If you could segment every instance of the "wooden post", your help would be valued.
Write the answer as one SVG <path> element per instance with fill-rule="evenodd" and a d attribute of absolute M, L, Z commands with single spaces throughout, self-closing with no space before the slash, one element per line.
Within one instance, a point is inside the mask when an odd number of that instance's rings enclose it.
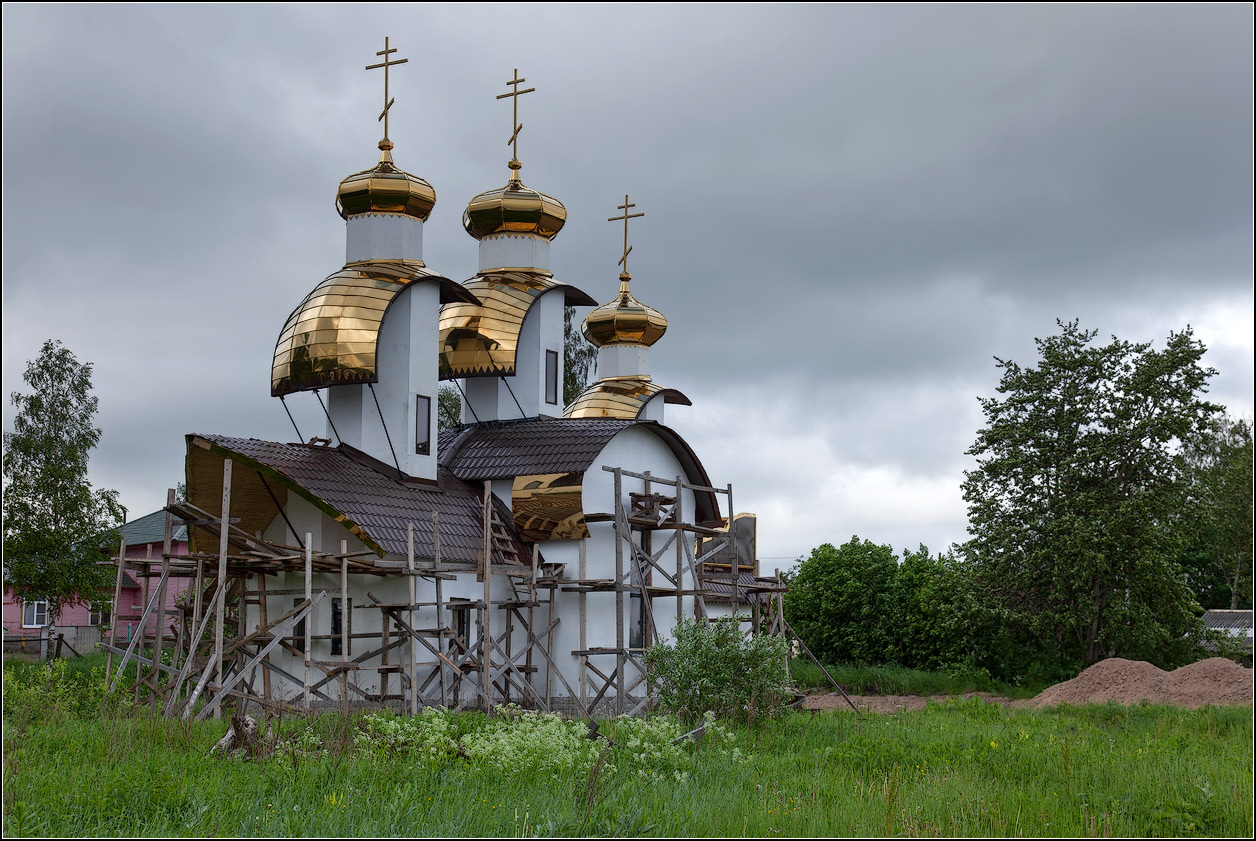
<path fill-rule="evenodd" d="M 407 558 L 408 580 L 409 622 L 412 628 L 416 626 L 415 617 L 416 589 L 416 572 L 414 552 L 414 521 L 407 521 Z M 411 636 L 409 640 L 410 658 L 409 669 L 411 694 L 410 705 L 411 715 L 417 715 L 418 707 L 417 662 L 418 655 L 416 640 Z M 443 685 L 443 669 L 438 668 L 442 673 L 442 687 Z M 387 621 L 387 617 L 381 616 L 382 620 Z"/>
<path fill-rule="evenodd" d="M 441 566 L 440 536 L 438 511 L 433 509 L 433 520 L 434 570 L 438 573 L 434 579 L 436 608 L 436 627 L 438 632 L 437 649 L 439 657 L 445 657 L 448 651 L 443 618 L 445 610 L 443 596 L 442 579 L 439 574 Z M 442 706 L 448 707 L 448 689 L 445 669 L 438 664 L 437 669 L 441 690 L 441 698 Z M 417 663 L 417 653 L 415 653 L 413 662 Z"/>
<path fill-rule="evenodd" d="M 740 605 L 739 578 L 739 566 L 736 551 L 736 544 L 734 538 L 734 518 L 732 488 L 731 483 L 727 486 L 728 506 L 728 534 L 727 538 L 730 560 L 730 584 L 731 594 L 730 598 L 732 609 L 734 625 L 740 633 L 740 623 L 737 619 L 737 615 Z"/>
<path fill-rule="evenodd" d="M 121 587 L 124 574 L 126 551 L 126 541 L 123 537 L 120 542 L 116 580 L 112 609 L 110 628 L 110 646 L 116 646 L 116 639 L 120 602 Z M 106 675 L 111 675 L 113 655 L 111 651 L 107 657 Z"/>
<path fill-rule="evenodd" d="M 265 571 L 259 571 L 257 576 L 258 580 L 259 620 L 261 626 L 265 627 L 269 624 L 268 617 L 268 601 Z M 269 702 L 272 696 L 272 690 L 269 663 L 269 654 L 260 660 L 262 664 L 263 692 L 264 699 Z"/>
<path fill-rule="evenodd" d="M 481 638 L 480 642 L 481 654 L 481 686 L 486 712 L 491 712 L 491 650 L 492 630 L 491 603 L 491 525 L 492 499 L 491 480 L 485 480 L 483 488 L 483 548 L 481 561 L 482 565 L 483 595 L 484 606 L 481 619 Z"/>
<path fill-rule="evenodd" d="M 159 682 L 161 672 L 158 664 L 162 662 L 161 658 L 164 640 L 164 631 L 167 613 L 166 608 L 166 590 L 169 573 L 169 556 L 171 552 L 173 533 L 173 515 L 167 510 L 165 518 L 161 567 L 162 575 L 158 588 L 158 603 L 153 658 L 152 683 L 155 688 Z M 167 506 L 175 503 L 175 489 L 167 489 Z M 156 710 L 157 694 L 154 690 L 151 696 L 151 707 Z"/>
<path fill-rule="evenodd" d="M 224 589 L 227 585 L 227 552 L 228 548 L 232 461 L 229 457 L 224 462 L 223 477 L 222 510 L 220 525 L 219 557 L 217 586 Z M 214 654 L 216 662 L 216 671 L 219 687 L 224 683 L 225 677 L 223 659 L 223 639 L 225 619 L 225 597 L 217 602 L 215 617 L 215 639 Z M 215 708 L 215 719 L 221 718 L 221 706 Z"/>
<path fill-rule="evenodd" d="M 348 594 L 348 563 L 347 540 L 341 539 L 340 602 L 341 662 L 345 664 L 349 663 L 349 612 L 350 608 Z M 347 698 L 348 692 L 348 672 L 347 668 L 341 671 L 341 699 L 343 703 Z"/>
<path fill-rule="evenodd" d="M 539 551 L 539 544 L 534 543 L 532 548 L 531 571 L 529 582 L 529 601 L 527 621 L 527 631 L 531 631 L 534 626 L 535 612 L 535 606 L 538 597 L 536 584 L 538 575 Z M 526 650 L 525 659 L 525 679 L 535 695 L 533 665 L 533 646 L 525 641 Z M 545 692 L 548 694 L 548 685 Z"/>
<path fill-rule="evenodd" d="M 614 470 L 613 501 L 615 508 L 615 578 L 616 640 L 616 696 L 614 704 L 616 715 L 620 715 L 624 712 L 625 666 L 625 640 L 623 564 L 623 542 L 625 538 L 624 532 L 626 525 L 622 501 L 622 473 L 620 467 Z"/>
<path fill-rule="evenodd" d="M 311 682 L 310 677 L 311 663 L 312 629 L 313 611 L 306 615 L 304 625 L 304 668 L 303 691 L 303 705 L 306 710 L 310 709 L 310 692 Z M 304 581 L 305 597 L 307 601 L 312 599 L 312 533 L 306 531 Z"/>
<path fill-rule="evenodd" d="M 676 479 L 676 496 L 674 510 L 676 553 L 676 588 L 677 592 L 676 605 L 676 619 L 678 623 L 683 618 L 683 565 L 684 549 L 683 542 L 687 539 L 682 527 L 683 519 L 683 489 L 682 478 L 678 475 Z"/>
<path fill-rule="evenodd" d="M 152 544 L 148 543 L 146 547 L 146 553 L 141 588 L 141 604 L 148 606 L 151 596 L 150 592 L 151 586 L 149 575 L 151 571 L 151 554 Z M 137 661 L 136 671 L 138 678 L 133 691 L 133 703 L 138 704 L 140 700 L 140 694 L 144 679 L 144 666 Z M 142 622 L 138 627 L 138 635 L 140 639 L 138 650 L 142 655 L 144 649 L 143 646 L 146 635 L 146 625 Z"/>

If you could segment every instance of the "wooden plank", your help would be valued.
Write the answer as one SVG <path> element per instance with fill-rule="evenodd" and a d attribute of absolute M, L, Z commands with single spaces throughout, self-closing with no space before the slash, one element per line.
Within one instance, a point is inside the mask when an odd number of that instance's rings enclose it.
<path fill-rule="evenodd" d="M 120 602 L 121 588 L 124 571 L 126 544 L 125 538 L 121 538 L 120 543 L 116 581 L 112 609 L 110 628 L 110 645 L 116 645 L 117 620 L 120 614 Z M 112 672 L 112 652 L 107 657 L 106 676 Z"/>
<path fill-rule="evenodd" d="M 616 649 L 616 696 L 614 708 L 617 716 L 623 714 L 624 660 L 625 636 L 624 605 L 624 582 L 623 543 L 626 538 L 630 541 L 630 535 L 625 535 L 626 527 L 622 502 L 622 471 L 618 468 L 614 468 L 613 497 L 616 517 L 615 526 L 615 565 Z"/>
<path fill-rule="evenodd" d="M 128 661 L 132 655 L 143 636 L 142 632 L 134 635 L 120 663 L 118 671 L 110 682 L 109 689 L 112 691 L 125 668 Z M 150 600 L 140 620 L 140 627 L 142 628 L 155 607 L 155 598 Z"/>
<path fill-rule="evenodd" d="M 223 470 L 222 510 L 221 517 L 218 571 L 218 580 L 221 586 L 227 581 L 227 551 L 228 547 L 232 468 L 233 462 L 230 458 L 224 458 Z M 223 642 L 225 622 L 225 598 L 218 602 L 215 614 L 215 641 L 214 650 L 219 684 L 223 683 Z M 220 711 L 216 718 L 222 716 Z"/>
<path fill-rule="evenodd" d="M 312 621 L 307 621 L 304 626 L 304 670 L 303 693 L 303 705 L 308 711 L 310 698 L 310 680 L 312 633 Z M 305 561 L 304 576 L 305 598 L 309 601 L 312 597 L 312 533 L 307 532 L 305 542 Z"/>
<path fill-rule="evenodd" d="M 183 683 L 187 676 L 195 658 L 195 651 L 208 626 L 209 613 L 202 620 L 191 641 L 185 659 L 175 683 L 168 695 L 165 714 L 168 717 L 172 716 L 178 705 L 172 702 L 177 701 Z M 226 587 L 218 587 L 214 600 L 225 598 Z M 213 602 L 211 602 L 211 610 L 213 607 Z"/>

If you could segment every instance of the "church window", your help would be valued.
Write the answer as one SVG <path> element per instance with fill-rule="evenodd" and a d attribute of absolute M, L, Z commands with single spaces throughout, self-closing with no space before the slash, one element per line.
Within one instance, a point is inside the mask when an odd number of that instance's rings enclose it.
<path fill-rule="evenodd" d="M 415 416 L 416 428 L 416 454 L 430 455 L 430 435 L 431 431 L 430 414 L 430 397 L 422 395 L 416 395 L 416 412 Z"/>
<path fill-rule="evenodd" d="M 556 351 L 550 350 L 546 350 L 546 387 L 545 385 L 546 395 L 545 399 L 547 403 L 556 405 L 558 401 L 558 355 Z"/>
<path fill-rule="evenodd" d="M 342 655 L 342 640 L 341 636 L 343 628 L 344 616 L 339 598 L 332 599 L 331 655 Z M 351 619 L 352 599 L 348 599 L 347 603 L 349 612 L 348 630 L 351 635 L 352 624 Z M 349 643 L 351 649 L 351 639 Z"/>

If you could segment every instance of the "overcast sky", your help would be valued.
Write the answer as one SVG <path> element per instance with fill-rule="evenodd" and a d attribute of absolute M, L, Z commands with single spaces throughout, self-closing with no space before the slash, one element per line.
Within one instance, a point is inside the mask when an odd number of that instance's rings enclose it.
<path fill-rule="evenodd" d="M 396 163 L 434 184 L 438 201 L 423 238 L 427 265 L 458 281 L 476 272 L 476 245 L 459 224 L 468 198 L 506 183 L 510 105 L 495 100 L 516 68 L 537 91 L 520 100 L 522 179 L 565 202 L 570 220 L 552 245 L 554 275 L 605 302 L 615 294 L 622 229 L 606 221 L 627 192 L 645 215 L 631 229 L 633 293 L 668 316 L 670 331 L 652 350 L 654 380 L 687 393 L 694 407 L 668 407 L 668 422 L 691 442 L 716 484 L 733 483 L 736 509 L 759 514 L 759 554 L 768 573 L 824 542 L 843 543 L 853 534 L 901 549 L 923 543 L 938 551 L 967 537 L 960 486 L 981 417 L 977 396 L 992 396 L 999 379 L 993 356 L 1034 364 L 1034 338 L 1056 333 L 1056 318 L 1161 348 L 1168 334 L 1191 325 L 1218 371 L 1209 395 L 1239 417 L 1253 416 L 1253 15 L 1251 5 L 993 6 L 367 6 L 3 6 L 3 428 L 12 429 L 11 394 L 45 339 L 58 338 L 94 369 L 103 438 L 90 463 L 93 483 L 118 489 L 133 518 L 156 510 L 182 473 L 188 431 L 290 441 L 296 436 L 268 384 L 274 343 L 289 311 L 344 260 L 344 225 L 332 206 L 338 181 L 375 163 L 383 92 L 379 71 L 365 72 L 387 35 L 409 63 L 391 72 Z M 313 396 L 288 400 L 306 438 L 325 426 Z"/>

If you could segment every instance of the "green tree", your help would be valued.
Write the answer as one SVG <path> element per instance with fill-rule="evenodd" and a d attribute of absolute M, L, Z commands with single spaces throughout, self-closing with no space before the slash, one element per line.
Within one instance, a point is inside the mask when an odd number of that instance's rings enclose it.
<path fill-rule="evenodd" d="M 452 429 L 461 425 L 461 398 L 456 387 L 448 385 L 441 385 L 438 392 L 438 430 Z"/>
<path fill-rule="evenodd" d="M 63 607 L 98 597 L 111 588 L 112 571 L 96 563 L 110 557 L 101 547 L 116 544 L 116 527 L 125 515 L 115 490 L 92 490 L 87 473 L 89 453 L 100 440 L 101 430 L 93 425 L 99 402 L 91 393 L 91 363 L 81 363 L 59 341 L 46 340 L 38 358 L 28 363 L 24 378 L 33 393 L 12 393 L 12 401 L 17 410 L 13 432 L 4 433 L 3 478 L 3 547 L 9 582 L 22 601 L 47 601 L 50 625 Z"/>
<path fill-rule="evenodd" d="M 1252 605 L 1253 487 L 1253 438 L 1251 425 L 1244 421 L 1218 417 L 1186 446 L 1190 497 L 1188 522 L 1193 539 L 1182 557 L 1190 585 L 1202 605 L 1207 608 L 1251 609 Z"/>
<path fill-rule="evenodd" d="M 564 405 L 570 404 L 586 387 L 591 369 L 595 369 L 597 350 L 584 336 L 575 318 L 575 308 L 567 305 L 564 312 L 564 372 L 563 395 Z"/>
<path fill-rule="evenodd" d="M 1037 367 L 1027 368 L 995 357 L 1002 374 L 997 397 L 980 399 L 986 422 L 969 453 L 977 458 L 977 468 L 966 472 L 962 493 L 968 505 L 970 539 L 963 548 L 978 580 L 998 606 L 1007 610 L 1025 639 L 1080 665 L 1113 655 L 1164 662 L 1182 655 L 1183 636 L 1198 629 L 1197 606 L 1177 560 L 1186 537 L 1182 524 L 1186 465 L 1181 446 L 1206 426 L 1221 408 L 1200 398 L 1215 370 L 1200 365 L 1206 348 L 1187 330 L 1170 334 L 1163 352 L 1115 338 L 1105 346 L 1091 345 L 1097 331 L 1081 330 L 1076 322 L 1059 322 L 1061 334 L 1036 341 L 1040 357 Z"/>
<path fill-rule="evenodd" d="M 893 602 L 892 584 L 897 567 L 896 555 L 888 545 L 877 545 L 854 536 L 840 548 L 825 544 L 813 550 L 810 557 L 802 562 L 784 597 L 786 620 L 817 658 L 829 663 L 880 664 L 895 660 L 897 635 L 891 617 Z"/>

